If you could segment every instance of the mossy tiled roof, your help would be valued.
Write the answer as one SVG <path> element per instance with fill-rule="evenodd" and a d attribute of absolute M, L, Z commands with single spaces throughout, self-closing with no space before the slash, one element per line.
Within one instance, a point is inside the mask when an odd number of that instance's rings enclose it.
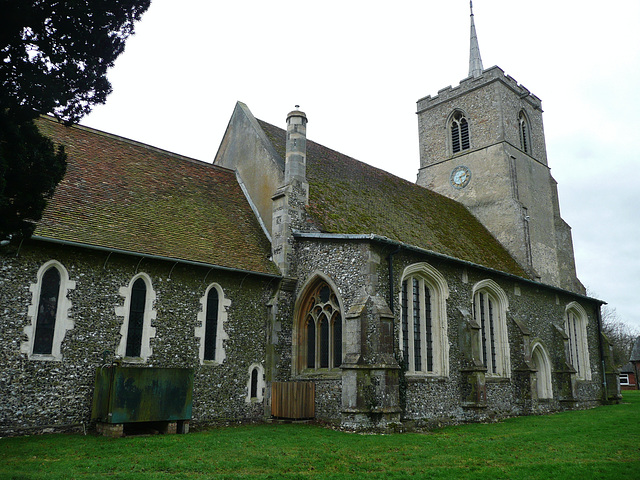
<path fill-rule="evenodd" d="M 373 234 L 508 273 L 528 278 L 524 271 L 505 249 L 473 215 L 463 205 L 448 198 L 311 141 L 307 141 L 307 177 L 309 184 L 309 212 L 316 226 L 323 232 L 346 234 Z M 286 131 L 259 120 L 260 125 L 278 153 L 284 158 Z"/>
<path fill-rule="evenodd" d="M 183 157 L 145 145 L 83 127 L 65 127 L 52 119 L 43 117 L 37 121 L 40 130 L 55 143 L 64 145 L 68 156 L 67 172 L 49 203 L 35 231 L 37 236 L 148 255 L 154 255 L 268 274 L 278 274 L 277 268 L 269 259 L 271 247 L 238 183 L 234 171 Z"/>

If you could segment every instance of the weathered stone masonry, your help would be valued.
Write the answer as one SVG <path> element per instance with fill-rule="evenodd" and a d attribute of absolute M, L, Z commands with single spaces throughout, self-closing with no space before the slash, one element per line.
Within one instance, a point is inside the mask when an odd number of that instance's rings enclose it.
<path fill-rule="evenodd" d="M 449 376 L 418 375 L 405 376 L 401 382 L 402 418 L 421 426 L 483 419 L 598 405 L 602 400 L 602 372 L 599 364 L 597 314 L 599 303 L 586 297 L 470 265 L 461 266 L 460 262 L 412 249 L 403 249 L 393 255 L 393 302 L 395 334 L 393 345 L 394 356 L 400 359 L 400 289 L 402 272 L 407 266 L 425 261 L 444 275 L 450 294 L 446 301 L 446 314 L 449 354 Z M 388 299 L 389 268 L 386 259 L 397 247 L 366 240 L 313 240 L 300 238 L 296 249 L 298 283 L 297 292 L 314 276 L 321 274 L 333 280 L 347 313 L 366 292 L 386 303 Z M 486 368 L 469 371 L 472 347 L 472 294 L 474 284 L 491 277 L 504 292 L 508 301 L 507 320 L 511 370 L 505 378 L 493 378 L 485 376 Z M 579 302 L 588 313 L 588 339 L 591 380 L 575 380 L 575 371 L 567 364 L 564 329 L 565 307 L 572 302 Z M 553 393 L 551 399 L 537 399 L 535 391 L 535 369 L 531 362 L 531 345 L 541 343 L 552 356 Z M 318 384 L 317 417 L 329 420 L 339 419 L 334 403 L 330 403 L 345 375 L 340 376 L 329 374 L 317 377 L 303 375 L 297 378 L 313 379 Z M 335 384 L 332 395 L 325 389 L 331 382 Z M 472 392 L 473 388 L 482 389 L 482 395 Z"/>
<path fill-rule="evenodd" d="M 2 252 L 1 283 L 3 309 L 0 385 L 4 400 L 0 408 L 0 428 L 5 432 L 22 431 L 34 427 L 88 424 L 90 420 L 94 380 L 96 368 L 114 361 L 122 320 L 114 311 L 124 302 L 118 288 L 127 285 L 135 273 L 144 272 L 151 277 L 157 297 L 154 307 L 158 315 L 153 324 L 157 332 L 151 340 L 152 355 L 143 366 L 194 368 L 193 422 L 207 423 L 224 419 L 260 419 L 264 413 L 262 403 L 246 402 L 249 365 L 265 362 L 267 303 L 277 286 L 277 280 L 252 275 L 117 254 L 31 242 L 25 243 L 16 256 L 16 250 Z M 32 301 L 29 285 L 34 282 L 39 266 L 54 258 L 65 267 L 76 284 L 69 296 L 74 327 L 67 332 L 62 344 L 62 361 L 29 360 L 20 347 L 26 339 L 23 329 L 30 321 L 27 310 Z M 226 358 L 222 364 L 199 364 L 199 339 L 195 337 L 201 298 L 208 285 L 214 282 L 219 284 L 230 301 L 227 320 L 223 327 L 228 339 L 224 343 Z"/>

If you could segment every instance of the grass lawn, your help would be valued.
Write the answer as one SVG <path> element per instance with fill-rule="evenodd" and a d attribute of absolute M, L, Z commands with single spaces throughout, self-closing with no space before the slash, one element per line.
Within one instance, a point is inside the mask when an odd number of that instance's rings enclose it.
<path fill-rule="evenodd" d="M 89 435 L 48 435 L 0 439 L 0 480 L 52 479 L 228 479 L 249 477 L 258 478 L 337 478 L 520 479 L 640 479 L 640 391 L 624 392 L 624 403 L 585 411 L 569 412 L 545 416 L 512 418 L 497 424 L 476 424 L 445 428 L 426 434 L 365 435 L 341 432 L 310 425 L 287 424 L 228 427 L 183 435 L 162 435 L 113 439 Z"/>

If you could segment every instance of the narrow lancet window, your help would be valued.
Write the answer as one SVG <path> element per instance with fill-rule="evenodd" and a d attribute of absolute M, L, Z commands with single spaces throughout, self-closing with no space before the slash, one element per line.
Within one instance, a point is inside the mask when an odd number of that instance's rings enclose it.
<path fill-rule="evenodd" d="M 519 129 L 521 148 L 525 153 L 530 154 L 531 150 L 529 124 L 525 115 L 524 112 L 520 112 L 519 117 Z"/>
<path fill-rule="evenodd" d="M 218 322 L 219 297 L 216 288 L 211 288 L 207 296 L 206 319 L 204 353 L 204 360 L 215 360 Z"/>
<path fill-rule="evenodd" d="M 138 278 L 134 283 L 132 288 L 128 330 L 127 334 L 126 357 L 139 357 L 141 354 L 142 341 L 147 288 L 145 282 L 142 278 Z"/>
<path fill-rule="evenodd" d="M 36 325 L 33 348 L 33 354 L 43 354 L 48 355 L 52 353 L 53 344 L 57 314 L 61 280 L 59 271 L 54 267 L 50 267 L 43 275 L 42 280 L 37 315 Z"/>

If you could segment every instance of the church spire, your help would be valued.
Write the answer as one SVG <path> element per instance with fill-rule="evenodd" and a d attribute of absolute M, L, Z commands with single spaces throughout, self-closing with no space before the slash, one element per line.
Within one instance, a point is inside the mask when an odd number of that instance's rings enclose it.
<path fill-rule="evenodd" d="M 482 60 L 481 58 L 478 41 L 475 27 L 473 10 L 472 7 L 472 0 L 470 0 L 470 9 L 471 13 L 470 16 L 471 20 L 470 41 L 470 49 L 469 72 L 469 76 L 478 77 L 480 76 L 483 70 Z"/>

